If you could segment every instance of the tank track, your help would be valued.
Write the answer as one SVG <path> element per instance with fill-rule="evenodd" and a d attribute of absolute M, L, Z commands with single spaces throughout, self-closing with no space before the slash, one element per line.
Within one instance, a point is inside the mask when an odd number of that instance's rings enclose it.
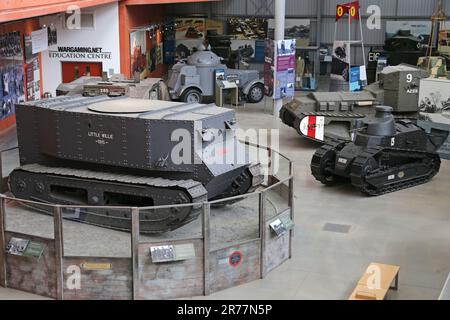
<path fill-rule="evenodd" d="M 363 153 L 354 160 L 351 170 L 351 181 L 352 185 L 359 189 L 364 193 L 371 196 L 376 196 L 385 194 L 416 186 L 427 182 L 433 178 L 439 171 L 441 162 L 438 154 L 412 150 L 393 149 L 385 148 L 370 148 Z M 379 164 L 382 160 L 384 165 L 372 171 L 370 169 L 370 162 Z M 392 182 L 386 183 L 379 183 L 380 180 Z M 401 161 L 406 158 L 409 161 Z M 395 159 L 395 163 L 392 163 L 392 159 Z M 376 158 L 380 159 L 377 162 Z"/>
<path fill-rule="evenodd" d="M 328 163 L 334 165 L 335 160 L 337 151 L 341 150 L 345 143 L 330 142 L 318 148 L 312 158 L 311 165 L 311 173 L 317 180 L 323 184 L 328 185 L 332 185 L 339 181 L 340 179 L 330 171 L 328 171 Z M 325 159 L 325 162 L 322 161 Z"/>
<path fill-rule="evenodd" d="M 247 193 L 251 193 L 260 187 L 264 180 L 264 176 L 261 173 L 261 167 L 260 163 L 254 163 L 249 166 L 242 174 L 233 181 L 231 185 L 231 189 L 225 191 L 220 197 L 216 199 L 212 199 L 213 201 L 227 198 L 231 198 Z M 231 200 L 225 200 L 218 203 L 214 204 L 214 207 L 219 207 L 227 205 L 231 205 L 238 202 L 243 199 L 233 199 Z"/>
<path fill-rule="evenodd" d="M 142 207 L 159 206 L 164 205 L 198 203 L 191 206 L 144 210 L 140 211 L 140 229 L 142 233 L 161 233 L 176 229 L 197 218 L 202 210 L 202 202 L 207 201 L 207 191 L 201 183 L 193 180 L 172 180 L 142 176 L 91 171 L 87 170 L 56 167 L 49 167 L 37 164 L 23 166 L 14 170 L 10 176 L 10 189 L 17 198 L 27 199 L 44 203 L 54 203 L 64 205 L 99 206 L 137 206 L 136 201 L 145 201 L 151 198 L 151 202 L 138 203 Z M 129 231 L 131 227 L 131 215 L 130 210 L 90 208 L 78 209 L 63 209 L 63 217 L 67 219 L 117 230 Z M 36 205 L 35 208 L 48 214 L 48 207 Z M 65 193 L 57 193 L 62 191 L 72 190 L 68 197 Z M 124 199 L 133 199 L 132 203 L 123 203 Z M 110 195 L 106 200 L 106 194 Z"/>

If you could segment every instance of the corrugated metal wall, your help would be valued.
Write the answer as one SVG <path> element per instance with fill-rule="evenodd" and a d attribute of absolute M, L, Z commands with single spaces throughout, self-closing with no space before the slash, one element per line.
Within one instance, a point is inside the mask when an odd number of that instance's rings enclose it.
<path fill-rule="evenodd" d="M 424 20 L 429 21 L 436 8 L 438 0 L 360 0 L 363 26 L 364 41 L 366 45 L 366 52 L 371 47 L 384 45 L 386 21 L 391 20 Z M 208 17 L 224 20 L 230 16 L 265 17 L 269 18 L 274 16 L 274 8 L 275 0 L 224 0 L 219 2 L 201 3 L 175 4 L 168 5 L 168 12 L 176 16 L 202 15 Z M 329 45 L 333 42 L 335 29 L 335 9 L 337 4 L 348 2 L 344 0 L 286 0 L 286 18 L 311 18 L 311 40 L 314 44 L 316 40 L 318 1 L 322 1 L 321 24 L 321 43 Z M 378 5 L 381 9 L 382 21 L 380 30 L 369 30 L 366 25 L 368 15 L 367 8 L 371 5 Z M 342 35 L 342 40 L 348 40 L 348 25 L 342 20 L 338 25 L 338 35 Z M 360 38 L 359 27 L 355 22 L 352 27 L 352 37 Z M 362 63 L 361 50 L 355 48 L 353 57 L 357 57 L 355 63 Z M 450 0 L 443 0 L 447 15 L 450 17 Z M 448 24 L 450 29 L 450 21 Z"/>

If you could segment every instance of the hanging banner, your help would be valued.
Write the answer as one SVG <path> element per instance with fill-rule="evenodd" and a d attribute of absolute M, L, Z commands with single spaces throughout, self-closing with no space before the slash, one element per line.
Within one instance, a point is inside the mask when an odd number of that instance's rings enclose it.
<path fill-rule="evenodd" d="M 344 41 L 334 41 L 333 46 L 331 73 L 330 78 L 335 79 L 342 82 L 347 82 L 349 79 L 349 70 L 350 62 L 349 57 L 350 49 L 350 45 Z"/>
<path fill-rule="evenodd" d="M 357 20 L 360 18 L 359 13 L 360 6 L 359 1 L 355 1 L 353 2 L 347 3 L 339 5 L 336 6 L 336 21 L 338 21 L 343 17 L 348 14 L 350 15 L 350 21 Z"/>

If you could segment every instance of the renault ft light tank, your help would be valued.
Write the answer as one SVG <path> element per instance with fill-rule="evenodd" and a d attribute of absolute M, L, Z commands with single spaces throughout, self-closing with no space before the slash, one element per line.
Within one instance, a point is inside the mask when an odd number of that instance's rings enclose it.
<path fill-rule="evenodd" d="M 26 103 L 17 105 L 17 126 L 20 160 L 20 167 L 14 170 L 9 177 L 10 190 L 17 198 L 56 204 L 90 206 L 156 206 L 195 203 L 199 205 L 145 211 L 141 212 L 141 230 L 148 233 L 163 232 L 177 228 L 196 218 L 201 210 L 201 203 L 209 199 L 214 200 L 240 195 L 255 190 L 262 181 L 259 164 L 252 163 L 247 156 L 238 161 L 233 158 L 225 160 L 219 157 L 230 154 L 247 155 L 245 148 L 238 141 L 235 135 L 236 121 L 234 111 L 212 105 L 207 105 L 123 98 L 71 96 Z M 110 228 L 128 230 L 130 225 L 129 212 L 96 208 L 73 213 L 69 219 Z"/>
<path fill-rule="evenodd" d="M 359 92 L 318 92 L 310 93 L 306 96 L 297 98 L 284 105 L 280 112 L 280 117 L 284 123 L 293 128 L 302 136 L 320 142 L 340 140 L 352 140 L 356 126 L 356 121 L 374 113 L 376 105 L 387 105 L 392 107 L 396 117 L 407 118 L 416 118 L 418 113 L 419 81 L 428 75 L 425 71 L 408 65 L 400 65 L 391 67 L 386 67 L 380 75 L 380 81 L 368 86 Z"/>
<path fill-rule="evenodd" d="M 440 168 L 440 157 L 436 151 L 448 137 L 448 131 L 433 130 L 428 134 L 409 120 L 402 120 L 395 122 L 391 107 L 377 106 L 375 116 L 369 116 L 360 121 L 354 142 L 340 142 L 326 144 L 317 150 L 311 161 L 311 172 L 316 179 L 326 185 L 331 185 L 342 180 L 349 180 L 351 184 L 365 194 L 375 196 L 395 191 L 428 182 L 431 178 L 437 174 Z"/>
<path fill-rule="evenodd" d="M 226 79 L 235 81 L 240 89 L 241 96 L 251 103 L 259 103 L 264 97 L 264 81 L 260 78 L 258 70 L 244 70 L 230 69 L 221 63 L 221 59 L 214 52 L 205 50 L 198 50 L 189 57 L 186 62 L 182 61 L 175 64 L 170 72 L 168 86 L 172 100 L 180 100 L 186 102 L 201 102 L 204 97 L 212 97 L 215 92 L 215 74 L 216 70 L 224 70 Z"/>

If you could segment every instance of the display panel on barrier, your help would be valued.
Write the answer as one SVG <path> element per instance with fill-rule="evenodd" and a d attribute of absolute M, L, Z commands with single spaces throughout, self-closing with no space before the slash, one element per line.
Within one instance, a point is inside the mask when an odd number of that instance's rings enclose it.
<path fill-rule="evenodd" d="M 139 243 L 139 287 L 137 299 L 164 299 L 179 298 L 191 296 L 200 296 L 204 294 L 204 255 L 203 240 L 168 240 L 157 243 Z M 182 260 L 163 262 L 153 262 L 150 248 L 157 246 L 184 246 L 192 245 L 194 249 L 194 254 L 190 257 Z"/>
<path fill-rule="evenodd" d="M 58 259 L 58 247 L 55 240 L 55 234 L 53 230 L 54 225 L 52 216 L 47 216 L 39 220 L 32 220 L 35 214 L 32 208 L 28 202 L 11 199 L 6 199 L 2 197 L 0 200 L 1 209 L 0 220 L 0 247 L 1 245 L 0 263 L 2 263 L 0 270 L 2 274 L 0 278 L 1 285 L 11 288 L 54 298 L 58 298 L 58 278 L 57 276 L 59 268 Z M 52 210 L 52 207 L 41 205 L 39 209 L 46 209 Z M 41 228 L 37 229 L 33 227 L 33 223 L 40 223 Z"/>

